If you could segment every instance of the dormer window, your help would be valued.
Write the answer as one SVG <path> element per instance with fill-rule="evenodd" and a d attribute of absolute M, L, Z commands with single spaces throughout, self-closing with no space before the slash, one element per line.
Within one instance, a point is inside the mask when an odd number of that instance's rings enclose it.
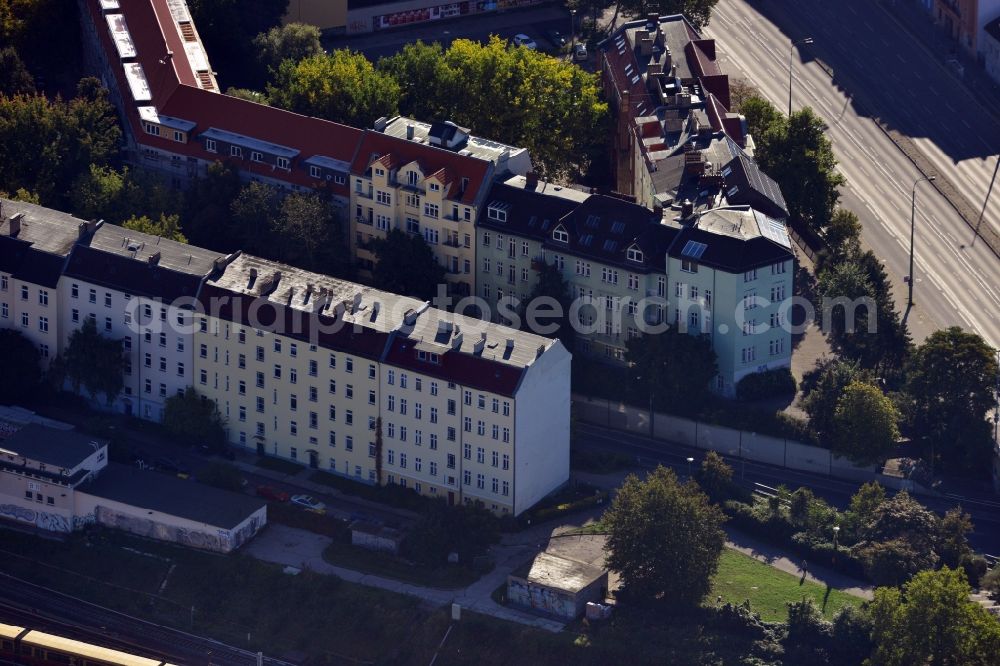
<path fill-rule="evenodd" d="M 435 192 L 440 191 L 440 185 L 437 183 L 431 183 L 430 182 L 429 187 L 430 190 Z"/>
<path fill-rule="evenodd" d="M 375 175 L 379 177 L 384 177 L 385 173 L 384 169 L 378 168 L 377 167 L 374 171 Z"/>
<path fill-rule="evenodd" d="M 276 164 L 277 168 L 283 169 L 285 170 L 289 170 L 289 159 L 284 157 L 276 157 Z"/>
<path fill-rule="evenodd" d="M 230 156 L 237 158 L 242 158 L 242 149 L 238 146 L 230 146 Z"/>
<path fill-rule="evenodd" d="M 315 165 L 310 165 L 309 169 L 309 173 L 310 177 L 318 179 L 321 178 L 321 168 Z"/>
<path fill-rule="evenodd" d="M 184 141 L 184 133 L 180 131 L 175 130 L 173 133 L 173 137 L 176 142 L 179 142 L 183 143 Z"/>
<path fill-rule="evenodd" d="M 213 139 L 205 139 L 205 150 L 209 152 L 216 153 L 217 151 L 217 142 Z"/>
<path fill-rule="evenodd" d="M 417 171 L 407 171 L 407 184 L 411 186 L 416 186 L 418 182 L 419 177 Z"/>
<path fill-rule="evenodd" d="M 263 161 L 263 156 L 261 152 L 257 151 L 251 151 L 250 158 L 252 162 L 258 162 L 258 163 Z"/>
<path fill-rule="evenodd" d="M 145 122 L 144 127 L 146 133 L 155 136 L 160 136 L 160 127 L 156 124 Z"/>
<path fill-rule="evenodd" d="M 627 249 L 627 259 L 635 262 L 640 263 L 644 262 L 644 257 L 643 253 L 637 246 L 633 245 Z"/>
<path fill-rule="evenodd" d="M 500 222 L 507 222 L 507 213 L 508 205 L 498 202 L 489 203 L 488 210 L 488 218 Z"/>
<path fill-rule="evenodd" d="M 562 225 L 558 225 L 553 231 L 552 236 L 553 240 L 558 242 L 569 243 L 569 234 Z"/>

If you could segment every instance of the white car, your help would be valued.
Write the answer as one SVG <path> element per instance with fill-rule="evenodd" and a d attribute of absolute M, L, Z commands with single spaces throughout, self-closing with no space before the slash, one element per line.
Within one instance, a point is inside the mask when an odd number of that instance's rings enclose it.
<path fill-rule="evenodd" d="M 524 34 L 518 34 L 513 37 L 512 41 L 515 46 L 521 46 L 533 50 L 537 50 L 538 47 L 536 42 L 530 37 Z"/>
<path fill-rule="evenodd" d="M 308 495 L 297 494 L 291 497 L 291 503 L 299 506 L 309 511 L 319 514 L 326 514 L 326 508 L 325 504 Z"/>

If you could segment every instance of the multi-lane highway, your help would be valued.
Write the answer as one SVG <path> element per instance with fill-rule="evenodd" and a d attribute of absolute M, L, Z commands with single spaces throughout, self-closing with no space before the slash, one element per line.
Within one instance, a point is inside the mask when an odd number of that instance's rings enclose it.
<path fill-rule="evenodd" d="M 720 0 L 706 33 L 717 40 L 724 72 L 752 81 L 780 110 L 788 104 L 788 66 L 790 41 L 812 36 L 814 44 L 798 47 L 792 60 L 795 69 L 794 108 L 810 105 L 829 125 L 829 135 L 847 183 L 841 203 L 858 213 L 864 225 L 864 241 L 883 260 L 894 283 L 897 305 L 905 307 L 909 249 L 911 187 L 922 174 L 879 127 L 874 117 L 911 139 L 937 173 L 948 177 L 978 212 L 984 200 L 1000 148 L 1000 124 L 941 63 L 895 23 L 887 12 L 870 0 L 798 0 L 789 3 L 770 0 Z M 981 334 L 992 345 L 1000 348 L 1000 261 L 941 194 L 925 182 L 918 191 L 914 309 L 908 320 L 916 341 L 942 326 L 958 325 Z M 1000 231 L 1000 190 L 994 192 L 983 223 Z M 832 78 L 819 59 L 834 72 Z"/>

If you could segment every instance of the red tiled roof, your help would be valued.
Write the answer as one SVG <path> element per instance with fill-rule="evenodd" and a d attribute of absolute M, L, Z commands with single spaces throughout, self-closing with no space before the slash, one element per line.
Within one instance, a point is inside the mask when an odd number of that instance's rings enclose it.
<path fill-rule="evenodd" d="M 414 161 L 419 162 L 425 170 L 425 177 L 437 176 L 442 170 L 447 170 L 447 175 L 452 178 L 450 190 L 446 194 L 447 198 L 454 199 L 459 196 L 460 183 L 454 179 L 454 174 L 460 174 L 470 180 L 465 190 L 457 200 L 467 204 L 473 204 L 482 186 L 487 183 L 491 162 L 433 146 L 417 143 L 370 130 L 366 130 L 351 166 L 351 173 L 358 175 L 364 174 L 369 167 L 375 154 L 381 157 L 391 154 L 394 164 L 407 164 Z"/>

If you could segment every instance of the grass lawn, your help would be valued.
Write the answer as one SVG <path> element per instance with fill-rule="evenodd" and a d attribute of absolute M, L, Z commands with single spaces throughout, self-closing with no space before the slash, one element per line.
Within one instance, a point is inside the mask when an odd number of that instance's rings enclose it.
<path fill-rule="evenodd" d="M 448 565 L 434 569 L 409 564 L 400 559 L 389 554 L 372 551 L 357 547 L 345 542 L 336 540 L 325 549 L 323 555 L 324 559 L 331 564 L 405 582 L 443 589 L 452 589 L 463 588 L 476 581 L 485 572 L 479 573 L 466 566 Z"/>
<path fill-rule="evenodd" d="M 718 572 L 714 580 L 709 603 L 713 603 L 717 596 L 721 595 L 724 602 L 742 603 L 746 599 L 750 600 L 752 610 L 760 614 L 762 620 L 785 622 L 787 618 L 786 602 L 800 601 L 803 597 L 811 598 L 829 620 L 844 605 L 861 606 L 863 599 L 807 581 L 801 582 L 800 577 L 780 571 L 762 562 L 726 547 L 720 559 Z"/>
<path fill-rule="evenodd" d="M 258 458 L 255 464 L 258 467 L 275 471 L 290 475 L 295 475 L 301 472 L 306 468 L 302 465 L 278 458 L 262 456 Z"/>

